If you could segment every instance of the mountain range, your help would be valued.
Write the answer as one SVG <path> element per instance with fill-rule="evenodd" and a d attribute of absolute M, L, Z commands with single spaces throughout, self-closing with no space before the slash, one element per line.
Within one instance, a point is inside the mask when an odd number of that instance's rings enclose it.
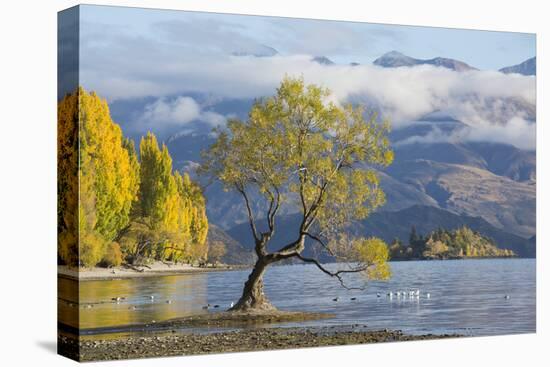
<path fill-rule="evenodd" d="M 415 205 L 405 209 L 391 212 L 387 211 L 376 212 L 363 221 L 353 224 L 351 231 L 356 235 L 365 236 L 377 236 L 390 243 L 396 238 L 407 244 L 413 225 L 419 234 L 426 234 L 438 228 L 451 230 L 466 226 L 494 240 L 499 248 L 513 250 L 518 256 L 527 257 L 532 257 L 536 255 L 535 243 L 533 239 L 528 239 L 515 235 L 493 226 L 482 218 L 455 214 L 449 211 L 430 206 Z M 275 250 L 293 240 L 300 222 L 298 214 L 281 217 L 276 223 L 279 229 L 271 241 L 268 250 Z M 227 233 L 251 252 L 253 249 L 253 240 L 248 223 L 243 223 L 228 230 Z M 319 252 L 319 248 L 312 240 L 307 240 L 304 255 L 309 256 L 316 254 L 323 261 L 331 261 L 332 257 L 327 252 Z M 258 222 L 259 229 L 266 226 L 265 222 Z"/>
<path fill-rule="evenodd" d="M 391 51 L 374 60 L 373 64 L 383 67 L 390 68 L 408 66 L 408 67 L 420 65 L 430 65 L 438 67 L 442 67 L 461 72 L 464 71 L 478 70 L 478 69 L 462 61 L 449 58 L 439 57 L 428 59 L 417 59 L 403 54 L 397 51 Z M 525 75 L 536 75 L 536 57 L 533 57 L 515 65 L 503 67 L 499 71 L 506 74 L 511 74 L 513 73 Z"/>
<path fill-rule="evenodd" d="M 523 150 L 507 144 L 479 142 L 399 143 L 415 137 L 421 137 L 434 128 L 451 130 L 462 128 L 461 122 L 448 118 L 431 120 L 427 118 L 415 128 L 394 131 L 390 136 L 395 152 L 395 161 L 388 169 L 379 172 L 387 203 L 364 222 L 355 225 L 355 230 L 363 235 L 377 235 L 388 241 L 396 237 L 406 240 L 411 226 L 415 225 L 424 234 L 437 228 L 454 229 L 462 225 L 466 225 L 495 240 L 498 247 L 511 249 L 520 256 L 534 256 L 536 252 L 534 242 L 536 223 L 536 156 L 534 151 Z M 218 232 L 225 233 L 249 251 L 252 241 L 241 196 L 225 190 L 217 183 L 205 188 L 208 216 Z M 182 135 L 167 143 L 180 169 L 192 171 L 194 160 L 199 158 L 198 151 L 207 147 L 214 141 L 213 137 L 204 135 Z M 296 222 L 296 208 L 287 204 L 281 208 L 279 223 L 279 234 L 273 244 L 280 244 Z M 256 196 L 253 201 L 253 210 L 257 213 L 265 212 L 265 203 Z"/>
<path fill-rule="evenodd" d="M 312 61 L 322 65 L 334 65 L 335 63 L 327 57 L 323 56 L 316 56 L 311 59 L 311 61 Z"/>
<path fill-rule="evenodd" d="M 380 172 L 382 184 L 388 200 L 381 210 L 388 211 L 400 210 L 416 204 L 438 207 L 459 214 L 481 216 L 498 228 L 504 228 L 527 238 L 535 234 L 535 226 L 536 156 L 534 151 L 524 150 L 502 143 L 470 142 L 415 142 L 414 138 L 422 138 L 434 129 L 452 130 L 464 128 L 462 123 L 451 118 L 431 120 L 427 117 L 417 124 L 393 131 L 390 136 L 396 159 L 388 169 Z M 241 199 L 237 194 L 223 191 L 218 183 L 205 188 L 208 204 L 208 214 L 212 221 L 226 230 L 240 223 L 246 218 Z M 192 134 L 179 136 L 168 141 L 168 147 L 173 156 L 176 169 L 191 170 L 198 160 L 200 150 L 207 148 L 214 140 L 212 136 Z M 296 209 L 292 207 L 282 207 L 283 214 L 292 214 Z M 264 208 L 260 200 L 254 200 L 258 212 Z"/>
<path fill-rule="evenodd" d="M 519 64 L 507 67 L 505 67 L 499 70 L 500 71 L 506 74 L 511 74 L 513 73 L 525 75 L 536 75 L 536 57 L 533 57 Z"/>
<path fill-rule="evenodd" d="M 462 61 L 450 58 L 440 57 L 436 57 L 429 59 L 419 59 L 411 57 L 397 51 L 389 51 L 373 61 L 373 65 L 375 65 L 386 68 L 411 67 L 421 65 L 429 65 L 437 67 L 441 67 L 460 72 L 467 71 L 474 71 L 478 69 Z M 518 64 L 501 68 L 499 71 L 506 74 L 536 75 L 536 56 Z M 312 61 L 325 66 L 336 65 L 336 63 L 326 56 L 316 56 L 311 59 Z M 360 64 L 356 62 L 350 62 L 349 66 L 359 66 Z"/>
<path fill-rule="evenodd" d="M 396 51 L 391 51 L 376 59 L 372 64 L 384 67 L 395 67 L 425 65 L 429 65 L 447 68 L 456 71 L 460 71 L 479 70 L 463 62 L 456 60 L 447 58 L 439 57 L 423 60 L 410 57 Z"/>
<path fill-rule="evenodd" d="M 248 248 L 232 237 L 222 229 L 214 224 L 210 222 L 208 232 L 208 242 L 220 241 L 225 245 L 226 253 L 222 256 L 221 261 L 226 264 L 253 264 L 255 258 L 252 250 L 249 246 Z"/>
<path fill-rule="evenodd" d="M 280 54 L 275 48 L 265 45 L 257 45 L 255 46 L 250 46 L 247 48 L 243 48 L 236 50 L 232 52 L 232 56 L 243 56 L 264 57 L 269 57 L 274 56 Z"/>
<path fill-rule="evenodd" d="M 377 235 L 388 241 L 396 237 L 406 240 L 412 224 L 421 232 L 426 233 L 440 227 L 450 230 L 462 225 L 467 225 L 494 239 L 499 247 L 512 249 L 521 256 L 535 256 L 536 202 L 536 154 L 534 150 L 522 149 L 509 144 L 480 141 L 466 141 L 459 138 L 472 127 L 443 111 L 433 112 L 392 130 L 390 140 L 395 153 L 395 160 L 389 168 L 379 172 L 382 186 L 388 202 L 366 221 L 355 224 L 355 230 L 363 235 Z M 211 226 L 210 238 L 224 241 L 230 250 L 224 260 L 231 263 L 250 261 L 250 235 L 246 235 L 246 213 L 240 195 L 224 191 L 220 184 L 212 184 L 203 189 L 207 200 L 207 212 Z M 174 168 L 193 174 L 200 161 L 200 152 L 215 142 L 209 126 L 199 120 L 186 125 L 186 130 L 173 132 L 160 138 L 166 143 L 173 158 Z M 425 65 L 448 68 L 457 72 L 476 72 L 476 68 L 461 61 L 439 57 L 425 60 L 417 59 L 392 51 L 375 60 L 374 65 L 386 68 Z M 197 93 L 191 95 L 205 110 L 245 119 L 254 99 L 219 99 Z M 511 116 L 518 111 L 531 123 L 535 123 L 535 107 L 517 99 L 511 99 L 495 104 L 502 109 L 509 109 Z M 124 121 L 135 108 L 149 100 L 116 102 L 111 105 L 114 121 Z M 267 45 L 258 49 L 242 50 L 232 54 L 236 57 L 271 57 L 280 53 Z M 503 68 L 500 72 L 536 75 L 536 58 L 514 66 Z M 280 228 L 291 228 L 297 209 L 289 204 L 281 208 Z M 325 68 L 336 64 L 326 56 L 315 56 L 312 60 Z M 255 211 L 260 214 L 266 206 L 257 196 L 253 202 Z M 280 229 L 279 237 L 286 232 Z"/>
<path fill-rule="evenodd" d="M 436 57 L 429 59 L 420 59 L 414 58 L 395 50 L 386 53 L 373 61 L 373 64 L 379 66 L 387 68 L 405 67 L 409 67 L 421 65 L 428 65 L 445 68 L 460 72 L 465 71 L 480 70 L 460 60 L 443 57 Z M 499 71 L 506 74 L 536 75 L 536 56 L 515 65 L 503 67 Z M 233 56 L 271 57 L 272 56 L 280 55 L 279 51 L 269 46 L 261 45 L 251 49 L 242 49 L 232 52 Z M 336 63 L 327 56 L 320 55 L 311 57 L 312 61 L 324 66 L 336 65 Z M 361 64 L 356 62 L 349 62 L 349 66 L 357 66 Z"/>

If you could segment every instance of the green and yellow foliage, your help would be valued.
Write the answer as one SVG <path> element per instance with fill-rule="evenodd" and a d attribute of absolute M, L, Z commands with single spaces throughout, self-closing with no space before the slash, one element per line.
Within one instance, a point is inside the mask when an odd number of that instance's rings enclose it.
<path fill-rule="evenodd" d="M 213 241 L 209 243 L 208 255 L 208 259 L 209 261 L 214 263 L 219 262 L 221 262 L 223 257 L 227 253 L 227 249 L 225 245 L 222 241 Z"/>
<path fill-rule="evenodd" d="M 208 222 L 206 217 L 205 202 L 199 187 L 191 181 L 187 174 L 172 173 L 172 160 L 165 145 L 160 148 L 156 138 L 152 133 L 148 133 L 140 142 L 141 172 L 141 180 L 139 194 L 140 209 L 139 216 L 147 222 L 151 231 L 163 234 L 159 237 L 151 240 L 156 244 L 151 247 L 150 256 L 161 260 L 188 261 L 205 259 L 207 254 L 206 236 L 208 229 Z"/>
<path fill-rule="evenodd" d="M 130 158 L 130 151 L 125 147 L 121 129 L 110 117 L 108 105 L 95 94 L 86 92 L 81 87 L 75 93 L 66 96 L 58 105 L 58 205 L 59 255 L 66 264 L 76 265 L 93 266 L 101 261 L 109 244 L 129 221 L 130 210 L 138 188 L 138 168 Z"/>
<path fill-rule="evenodd" d="M 365 218 L 375 209 L 386 202 L 375 167 L 385 167 L 393 162 L 393 154 L 388 141 L 389 122 L 378 122 L 376 114 L 371 114 L 368 120 L 364 118 L 365 112 L 362 107 L 349 104 L 342 107 L 327 101 L 331 91 L 313 84 L 306 85 L 302 78 L 285 78 L 274 96 L 263 99 L 254 104 L 246 121 L 235 119 L 228 121 L 228 131 L 220 131 L 217 141 L 204 155 L 204 161 L 200 172 L 216 177 L 230 190 L 249 187 L 257 190 L 272 202 L 275 196 L 281 195 L 281 202 L 289 199 L 283 193 L 290 193 L 300 198 L 299 206 L 304 215 L 311 215 L 322 226 L 340 227 L 352 220 Z"/>
<path fill-rule="evenodd" d="M 107 247 L 106 252 L 104 256 L 102 261 L 103 265 L 107 267 L 115 266 L 120 266 L 123 261 L 123 255 L 120 246 L 117 242 L 111 242 Z"/>
<path fill-rule="evenodd" d="M 140 143 L 141 164 L 138 159 L 133 142 L 123 136 L 120 126 L 111 119 L 107 102 L 80 87 L 75 93 L 68 95 L 58 104 L 59 133 L 58 162 L 58 204 L 59 256 L 64 263 L 71 265 L 94 266 L 101 262 L 108 265 L 120 265 L 124 258 L 136 255 L 136 249 L 143 247 L 137 254 L 162 259 L 180 260 L 206 256 L 206 234 L 208 229 L 204 199 L 200 190 L 188 177 L 172 173 L 172 160 L 165 145 L 160 150 L 156 138 L 151 132 Z M 147 240 L 140 243 L 134 241 L 144 236 L 144 227 L 147 227 Z"/>
<path fill-rule="evenodd" d="M 219 129 L 217 141 L 204 153 L 200 173 L 220 181 L 227 190 L 234 190 L 241 195 L 246 206 L 251 231 L 255 240 L 255 249 L 259 267 L 278 261 L 295 258 L 315 265 L 325 273 L 342 280 L 340 272 L 332 272 L 323 267 L 316 258 L 306 258 L 303 254 L 306 237 L 317 242 L 326 250 L 326 242 L 336 238 L 354 221 L 363 219 L 386 202 L 381 186 L 378 171 L 392 163 L 393 155 L 388 138 L 389 122 L 380 120 L 376 114 L 369 114 L 360 106 L 350 104 L 340 105 L 331 101 L 331 91 L 315 84 L 306 84 L 302 78 L 285 77 L 273 96 L 260 99 L 253 105 L 246 120 L 233 119 L 228 122 L 227 129 Z M 373 278 L 387 278 L 390 269 L 385 265 L 388 255 L 388 248 L 380 239 L 358 239 L 340 242 L 342 253 L 338 260 L 345 258 L 360 265 L 351 265 L 354 272 L 362 272 Z M 268 251 L 268 244 L 276 230 L 278 209 L 283 205 L 296 205 L 300 216 L 300 225 L 292 240 L 277 251 Z M 264 199 L 266 211 L 257 216 L 267 220 L 267 230 L 258 230 L 255 224 L 255 208 L 249 203 L 253 193 L 259 194 L 260 200 Z"/>
<path fill-rule="evenodd" d="M 365 237 L 349 237 L 346 233 L 341 233 L 331 240 L 328 246 L 329 254 L 333 256 L 337 262 L 344 263 L 355 263 L 367 269 L 362 273 L 370 280 L 385 280 L 391 278 L 391 269 L 387 262 L 390 258 L 390 250 L 388 246 L 382 239 L 375 237 L 363 238 Z"/>
<path fill-rule="evenodd" d="M 129 223 L 131 206 L 138 189 L 138 179 L 139 173 L 136 166 L 132 164 L 129 151 L 125 144 L 122 131 L 119 125 L 112 121 L 107 102 L 101 99 L 94 93 L 87 93 L 81 88 L 79 101 L 80 107 L 79 151 L 80 155 L 80 180 L 90 180 L 90 192 L 84 192 L 81 184 L 80 190 L 81 202 L 83 196 L 90 195 L 95 197 L 94 204 L 90 209 L 96 217 L 96 222 L 93 229 L 108 241 L 112 241 L 121 229 Z"/>
<path fill-rule="evenodd" d="M 439 229 L 427 236 L 426 243 L 430 244 L 425 250 L 424 257 L 439 257 L 443 256 L 458 257 L 507 257 L 514 256 L 513 251 L 506 249 L 499 249 L 491 239 L 487 238 L 465 226 L 452 231 L 447 231 Z M 432 254 L 432 249 L 438 250 Z"/>
<path fill-rule="evenodd" d="M 58 255 L 61 260 L 69 264 L 78 264 L 78 244 L 79 212 L 78 193 L 79 189 L 78 178 L 78 92 L 67 96 L 58 103 L 58 161 L 57 177 L 58 205 L 57 209 L 58 225 Z"/>
<path fill-rule="evenodd" d="M 412 229 L 409 242 L 409 246 L 403 246 L 399 241 L 395 241 L 390 247 L 391 259 L 408 259 L 412 258 L 429 259 L 448 259 L 484 257 L 512 257 L 516 254 L 511 250 L 498 248 L 493 240 L 478 233 L 465 226 L 452 230 L 445 230 L 440 228 L 432 232 L 425 236 L 417 235 L 416 230 Z"/>
<path fill-rule="evenodd" d="M 367 275 L 369 279 L 383 280 L 391 278 L 391 270 L 387 262 L 389 259 L 389 250 L 387 244 L 379 238 L 371 237 L 366 239 L 362 238 L 355 241 L 355 248 L 358 258 L 362 263 L 369 264 L 367 271 Z"/>

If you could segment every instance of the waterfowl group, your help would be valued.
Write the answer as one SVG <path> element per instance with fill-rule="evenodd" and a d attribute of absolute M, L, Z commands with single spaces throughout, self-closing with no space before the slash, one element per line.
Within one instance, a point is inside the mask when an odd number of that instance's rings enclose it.
<path fill-rule="evenodd" d="M 218 304 L 212 304 L 208 303 L 207 305 L 202 306 L 202 307 L 203 310 L 207 310 L 211 308 L 220 308 L 220 305 Z M 229 306 L 231 309 L 234 305 L 234 304 L 232 301 Z"/>
<path fill-rule="evenodd" d="M 122 297 L 119 296 L 111 298 L 111 301 L 118 303 L 122 302 L 122 301 L 126 300 L 126 297 Z M 156 300 L 154 295 L 150 295 L 145 297 L 152 301 Z M 171 300 L 167 300 L 166 303 L 170 303 L 172 302 Z"/>
<path fill-rule="evenodd" d="M 218 308 L 222 307 L 218 304 L 212 304 L 208 303 L 208 304 L 202 307 L 202 309 L 207 310 L 211 308 Z M 117 303 L 117 304 L 126 299 L 127 298 L 123 297 L 117 296 L 119 297 L 115 297 L 111 298 L 111 301 L 113 301 Z M 149 300 L 154 301 L 156 296 L 152 295 L 148 295 L 150 296 L 146 296 Z M 173 300 L 169 299 L 168 299 L 164 301 L 167 304 L 171 304 Z M 233 308 L 235 304 L 232 301 L 229 306 L 229 308 Z M 128 308 L 134 310 L 136 309 L 135 305 Z M 90 308 L 93 306 L 91 305 L 86 305 L 85 308 Z M 356 300 L 355 296 L 350 300 Z M 335 298 L 334 301 L 338 301 L 338 298 Z"/>
<path fill-rule="evenodd" d="M 404 291 L 401 290 L 397 291 L 390 291 L 386 293 L 386 297 L 391 300 L 395 297 L 399 299 L 410 299 L 414 300 L 416 299 L 420 299 L 421 293 L 419 289 L 410 289 L 412 290 Z M 340 297 L 331 298 L 334 303 L 340 301 Z M 381 298 L 383 294 L 377 291 L 376 296 L 377 298 Z M 351 301 L 355 301 L 359 298 L 356 297 L 352 297 L 348 299 Z M 430 298 L 430 293 L 425 293 L 425 298 Z"/>
<path fill-rule="evenodd" d="M 418 289 L 411 289 L 413 290 L 405 291 L 401 291 L 389 292 L 385 295 L 390 299 L 393 299 L 393 297 L 402 298 L 419 299 L 420 297 L 420 290 Z M 430 293 L 425 293 L 426 298 L 430 298 Z M 377 297 L 380 297 L 380 293 L 377 293 Z"/>

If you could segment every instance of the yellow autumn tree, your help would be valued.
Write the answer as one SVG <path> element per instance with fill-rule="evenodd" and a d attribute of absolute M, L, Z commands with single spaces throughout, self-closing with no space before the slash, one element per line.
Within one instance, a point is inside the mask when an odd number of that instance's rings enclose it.
<path fill-rule="evenodd" d="M 79 253 L 78 250 L 78 229 L 79 225 L 78 206 L 78 106 L 78 92 L 65 96 L 58 104 L 58 141 L 57 160 L 58 164 L 57 175 L 58 207 L 57 205 L 58 227 L 58 255 L 60 260 L 70 265 L 77 265 Z"/>
<path fill-rule="evenodd" d="M 150 132 L 140 143 L 140 163 L 132 140 L 124 137 L 120 126 L 111 119 L 108 104 L 94 93 L 88 93 L 82 87 L 58 103 L 58 251 L 60 260 L 69 265 L 96 266 L 100 261 L 104 265 L 119 265 L 123 259 L 135 260 L 144 257 L 188 261 L 205 259 L 207 255 L 206 239 L 208 228 L 204 198 L 200 189 L 186 174 L 182 176 L 172 171 L 172 160 L 166 146 L 159 147 L 156 137 Z"/>
<path fill-rule="evenodd" d="M 261 98 L 252 106 L 246 120 L 230 119 L 225 129 L 219 129 L 216 142 L 203 152 L 203 162 L 199 170 L 206 178 L 218 180 L 226 188 L 240 195 L 246 211 L 245 219 L 249 225 L 257 260 L 244 286 L 241 297 L 231 310 L 238 311 L 275 309 L 264 293 L 263 277 L 269 265 L 283 261 L 296 260 L 315 265 L 321 272 L 338 280 L 343 286 L 345 273 L 365 273 L 367 279 L 385 279 L 389 274 L 389 268 L 385 265 L 388 255 L 387 246 L 380 239 L 359 239 L 347 241 L 345 252 L 358 255 L 356 259 L 338 268 L 325 266 L 315 256 L 309 257 L 304 253 L 306 238 L 328 253 L 330 247 L 328 242 L 355 221 L 364 219 L 385 202 L 385 195 L 380 185 L 379 170 L 391 164 L 393 156 L 388 137 L 389 123 L 380 121 L 376 115 L 368 116 L 362 107 L 349 104 L 342 106 L 329 102 L 333 94 L 327 89 L 313 84 L 307 85 L 302 78 L 284 78 L 272 97 Z M 296 205 L 299 229 L 282 228 L 288 241 L 283 245 L 275 247 L 273 242 L 281 207 Z M 251 205 L 252 197 L 263 203 L 265 210 L 258 212 L 257 205 Z M 256 219 L 261 218 L 268 224 L 258 228 Z"/>
<path fill-rule="evenodd" d="M 181 206 L 181 211 L 184 215 L 182 225 L 187 228 L 191 238 L 190 245 L 183 254 L 188 261 L 197 260 L 203 260 L 207 258 L 208 248 L 207 242 L 208 226 L 208 222 L 206 214 L 206 205 L 204 197 L 199 186 L 192 181 L 186 172 L 182 177 L 178 172 L 175 175 L 176 184 L 179 194 L 182 199 Z"/>
<path fill-rule="evenodd" d="M 199 187 L 191 181 L 188 175 L 181 176 L 178 172 L 173 173 L 172 160 L 166 146 L 160 147 L 155 135 L 149 132 L 140 142 L 140 185 L 137 208 L 133 222 L 129 229 L 121 241 L 123 251 L 129 254 L 132 261 L 139 261 L 145 258 L 153 258 L 162 260 L 189 261 L 206 258 L 206 238 L 208 226 L 205 210 L 205 202 Z"/>
<path fill-rule="evenodd" d="M 136 160 L 132 159 L 131 146 L 124 138 L 120 127 L 111 119 L 108 104 L 93 92 L 89 93 L 80 87 L 76 92 L 65 97 L 59 104 L 58 110 L 59 128 L 58 164 L 59 220 L 59 255 L 65 263 L 72 265 L 94 266 L 101 261 L 108 247 L 117 236 L 120 230 L 129 224 L 130 213 L 139 185 L 139 168 Z"/>

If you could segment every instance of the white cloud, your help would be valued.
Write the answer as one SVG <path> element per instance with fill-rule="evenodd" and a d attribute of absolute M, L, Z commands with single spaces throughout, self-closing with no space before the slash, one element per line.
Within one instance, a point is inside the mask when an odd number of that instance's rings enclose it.
<path fill-rule="evenodd" d="M 162 97 L 158 99 L 154 102 L 146 105 L 138 123 L 145 128 L 152 128 L 163 129 L 170 126 L 175 127 L 182 127 L 194 121 L 200 121 L 213 126 L 217 126 L 225 123 L 226 118 L 220 114 L 210 111 L 203 111 L 200 106 L 193 98 L 185 96 L 181 96 L 172 100 Z"/>
<path fill-rule="evenodd" d="M 513 117 L 504 125 L 481 122 L 473 126 L 465 126 L 450 132 L 441 130 L 436 127 L 424 135 L 412 136 L 399 141 L 394 145 L 399 146 L 410 144 L 420 144 L 441 143 L 445 142 L 449 143 L 470 142 L 483 142 L 506 143 L 511 144 L 521 149 L 526 149 L 531 150 L 535 148 L 536 136 L 536 124 L 519 117 Z"/>
<path fill-rule="evenodd" d="M 225 123 L 227 119 L 226 117 L 217 113 L 209 111 L 207 111 L 202 113 L 200 118 L 202 121 L 207 123 L 212 126 L 219 126 L 225 124 Z"/>
<path fill-rule="evenodd" d="M 411 68 L 387 69 L 371 65 L 350 66 L 346 65 L 323 66 L 311 61 L 311 55 L 300 55 L 265 57 L 237 57 L 204 49 L 198 51 L 185 45 L 155 45 L 156 52 L 145 53 L 136 40 L 126 42 L 121 37 L 115 44 L 124 43 L 120 49 L 112 46 L 99 56 L 84 44 L 83 54 L 88 55 L 81 66 L 81 80 L 85 87 L 96 91 L 110 100 L 156 96 L 157 101 L 147 107 L 140 123 L 183 125 L 197 119 L 212 125 L 224 124 L 225 118 L 212 112 L 203 111 L 195 101 L 187 97 L 169 100 L 165 97 L 198 92 L 222 98 L 256 98 L 273 94 L 284 75 L 303 76 L 306 82 L 320 84 L 332 90 L 334 100 L 358 102 L 381 111 L 397 128 L 435 110 L 446 111 L 459 120 L 470 126 L 471 134 L 459 137 L 463 139 L 488 139 L 510 143 L 519 147 L 534 148 L 534 118 L 536 90 L 534 77 L 507 75 L 493 71 L 471 71 L 458 73 L 447 69 L 424 65 Z"/>
<path fill-rule="evenodd" d="M 179 97 L 170 102 L 165 100 L 163 97 L 154 102 L 145 106 L 145 111 L 141 119 L 145 121 L 168 123 L 171 124 L 183 125 L 195 119 L 199 118 L 201 112 L 200 107 L 195 101 L 195 100 L 189 97 Z"/>
<path fill-rule="evenodd" d="M 505 127 L 492 124 L 486 124 L 470 128 L 464 140 L 471 141 L 508 143 L 523 149 L 534 149 L 536 141 L 536 125 L 525 120 L 519 117 L 514 117 L 507 121 Z"/>
<path fill-rule="evenodd" d="M 451 143 L 458 142 L 464 140 L 466 135 L 469 129 L 466 127 L 457 130 L 450 133 L 442 130 L 436 127 L 435 127 L 424 135 L 416 135 L 408 137 L 393 144 L 396 146 L 399 146 L 411 144 L 415 144 L 424 143 L 428 144 L 433 143 L 449 142 Z"/>

